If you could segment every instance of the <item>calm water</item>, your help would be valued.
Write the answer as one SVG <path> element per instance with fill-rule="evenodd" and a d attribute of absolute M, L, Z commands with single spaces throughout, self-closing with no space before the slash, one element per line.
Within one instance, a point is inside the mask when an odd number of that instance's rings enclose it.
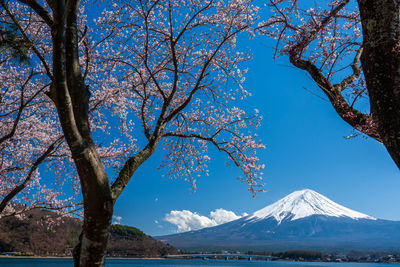
<path fill-rule="evenodd" d="M 176 260 L 172 259 L 164 260 L 151 260 L 129 259 L 112 259 L 107 261 L 106 266 L 111 267 L 121 267 L 136 266 L 155 267 L 159 266 L 166 267 L 170 267 L 177 266 L 182 267 L 189 266 L 187 267 L 198 266 L 214 266 L 235 267 L 239 266 L 250 267 L 330 267 L 393 267 L 393 264 L 360 263 L 332 263 L 310 262 L 296 262 L 258 261 L 236 260 Z M 48 267 L 52 266 L 63 267 L 72 266 L 72 259 L 46 259 L 6 258 L 0 258 L 0 267 Z"/>

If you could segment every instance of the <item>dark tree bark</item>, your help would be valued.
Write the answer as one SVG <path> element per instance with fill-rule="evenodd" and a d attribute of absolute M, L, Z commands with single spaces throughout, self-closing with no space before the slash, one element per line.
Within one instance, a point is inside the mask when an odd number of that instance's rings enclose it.
<path fill-rule="evenodd" d="M 84 207 L 84 215 L 83 228 L 79 243 L 74 251 L 74 258 L 75 266 L 103 266 L 108 236 L 108 230 L 111 223 L 113 211 L 113 202 L 108 177 L 92 138 L 90 130 L 88 117 L 89 109 L 89 90 L 84 84 L 79 62 L 77 30 L 76 26 L 77 12 L 80 1 L 69 0 L 71 1 L 54 1 L 52 6 L 54 17 L 54 22 L 52 26 L 53 54 L 53 70 L 54 80 L 49 94 L 55 103 L 57 108 L 60 121 L 67 142 L 71 150 L 73 160 L 74 160 L 81 183 Z"/>
<path fill-rule="evenodd" d="M 145 149 L 128 160 L 113 185 L 111 187 L 104 167 L 92 138 L 88 120 L 90 94 L 88 88 L 84 83 L 79 63 L 77 25 L 77 14 L 80 1 L 76 0 L 56 1 L 52 7 L 54 15 L 54 23 L 52 27 L 53 49 L 53 61 L 54 83 L 49 94 L 56 105 L 64 134 L 71 151 L 77 170 L 80 179 L 84 206 L 84 214 L 83 229 L 77 245 L 74 250 L 74 266 L 103 266 L 108 238 L 108 231 L 111 224 L 114 204 L 117 199 L 138 167 L 152 155 L 162 134 L 164 122 L 160 123 Z"/>
<path fill-rule="evenodd" d="M 400 46 L 400 1 L 396 0 L 358 0 L 362 25 L 364 51 L 361 60 L 369 94 L 371 111 L 374 120 L 382 142 L 399 168 L 400 168 Z"/>
<path fill-rule="evenodd" d="M 76 166 L 81 183 L 84 207 L 84 214 L 83 229 L 79 239 L 79 243 L 74 250 L 74 266 L 103 266 L 108 238 L 108 230 L 112 219 L 114 200 L 107 175 L 91 135 L 88 116 L 89 112 L 89 102 L 90 94 L 88 88 L 84 83 L 79 63 L 77 26 L 77 17 L 80 0 L 71 0 L 49 1 L 48 3 L 53 12 L 52 17 L 38 2 L 21 0 L 21 2 L 27 5 L 37 13 L 51 29 L 53 54 L 53 70 L 47 69 L 48 74 L 52 81 L 48 95 L 55 103 L 62 128 Z M 18 22 L 9 11 L 5 2 L 1 0 L 0 5 L 6 9 L 16 26 L 22 33 L 23 37 L 28 40 Z M 52 146 L 45 153 L 32 167 L 32 173 L 54 147 Z M 30 180 L 31 173 L 24 183 L 15 190 L 22 190 Z M 35 51 L 40 59 L 41 59 L 39 51 Z"/>
<path fill-rule="evenodd" d="M 359 14 L 361 22 L 363 41 L 359 45 L 357 42 L 349 43 L 350 46 L 357 44 L 359 48 L 351 65 L 352 73 L 337 84 L 332 83 L 331 73 L 324 73 L 323 67 L 318 67 L 316 62 L 304 53 L 319 36 L 321 32 L 331 31 L 330 24 L 344 17 L 340 13 L 349 4 L 351 0 L 331 1 L 336 3 L 320 17 L 318 23 L 305 30 L 298 30 L 297 25 L 292 25 L 290 20 L 286 20 L 284 16 L 296 16 L 291 9 L 287 14 L 283 13 L 272 0 L 270 6 L 277 9 L 277 19 L 260 28 L 280 25 L 284 28 L 276 37 L 281 41 L 281 35 L 286 34 L 285 30 L 290 29 L 294 32 L 300 32 L 294 39 L 290 39 L 288 46 L 283 52 L 289 55 L 290 61 L 296 67 L 306 71 L 325 94 L 339 116 L 352 127 L 382 143 L 385 147 L 398 167 L 400 168 L 400 0 L 358 0 Z M 355 81 L 359 78 L 362 73 L 364 75 L 370 103 L 370 114 L 362 113 L 354 107 L 355 99 L 350 105 L 343 96 L 343 92 Z"/>

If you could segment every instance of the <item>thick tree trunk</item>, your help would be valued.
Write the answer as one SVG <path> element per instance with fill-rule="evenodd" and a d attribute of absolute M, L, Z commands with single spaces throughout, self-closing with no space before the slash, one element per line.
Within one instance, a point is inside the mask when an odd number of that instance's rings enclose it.
<path fill-rule="evenodd" d="M 111 190 L 104 167 L 93 145 L 90 145 L 86 150 L 77 155 L 73 154 L 74 159 L 77 167 L 81 182 L 84 204 L 84 219 L 82 232 L 77 246 L 74 250 L 74 262 L 75 266 L 103 266 L 108 238 L 108 231 L 111 223 L 113 212 L 113 201 L 111 195 Z"/>
<path fill-rule="evenodd" d="M 369 94 L 370 100 L 371 112 L 375 123 L 377 123 L 378 131 L 384 145 L 399 168 L 400 168 L 400 23 L 399 19 L 400 11 L 400 0 L 358 0 L 363 30 L 363 47 L 364 51 L 361 60 Z"/>
<path fill-rule="evenodd" d="M 90 208 L 85 209 L 83 228 L 79 238 L 79 241 L 73 252 L 74 266 L 78 267 L 85 266 L 104 266 L 105 256 L 109 233 L 108 232 L 112 217 L 112 203 L 109 201 L 105 201 L 102 209 L 96 205 L 90 205 Z M 93 204 L 98 204 L 103 201 L 97 201 Z"/>
<path fill-rule="evenodd" d="M 101 189 L 97 193 L 93 190 L 88 190 L 94 193 L 87 192 L 86 201 L 84 201 L 84 219 L 82 232 L 79 239 L 79 242 L 74 250 L 74 266 L 104 266 L 105 253 L 109 235 L 108 233 L 109 227 L 111 223 L 113 211 L 113 204 L 109 193 L 104 194 Z"/>
<path fill-rule="evenodd" d="M 76 0 L 67 1 L 55 1 L 51 3 L 54 15 L 54 23 L 52 27 L 53 51 L 53 68 L 54 78 L 49 95 L 55 103 L 64 135 L 72 154 L 80 180 L 84 206 L 84 222 L 79 244 L 74 251 L 74 258 L 75 266 L 103 266 L 108 238 L 108 232 L 113 212 L 113 201 L 108 177 L 92 138 L 88 119 L 90 93 L 83 81 L 79 63 L 77 29 L 76 18 L 80 2 Z"/>

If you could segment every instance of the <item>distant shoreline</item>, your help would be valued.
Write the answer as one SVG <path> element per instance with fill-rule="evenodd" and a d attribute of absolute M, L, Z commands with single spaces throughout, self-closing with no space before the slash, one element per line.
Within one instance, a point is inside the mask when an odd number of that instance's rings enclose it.
<path fill-rule="evenodd" d="M 20 259 L 25 258 L 30 259 L 28 258 L 35 259 L 73 259 L 73 257 L 71 256 L 14 256 L 0 255 L 0 258 L 4 258 L 11 259 L 15 258 L 16 259 Z M 157 257 L 148 257 L 144 258 L 134 257 L 136 258 L 128 257 L 106 257 L 106 260 L 113 259 L 130 259 L 144 260 L 142 259 L 151 260 L 162 260 L 167 258 Z"/>
<path fill-rule="evenodd" d="M 251 261 L 271 261 L 294 262 L 310 262 L 345 263 L 369 263 L 392 264 L 400 264 L 400 262 L 396 261 L 361 261 L 363 260 L 357 261 L 358 260 L 352 261 L 340 261 L 318 260 L 303 260 L 285 259 L 263 260 L 254 259 Z M 72 260 L 74 258 L 71 256 L 14 256 L 0 255 L 0 259 L 61 259 L 68 259 Z M 107 257 L 106 260 L 196 260 L 196 258 L 176 258 L 158 257 L 140 258 L 134 257 L 136 258 L 128 257 Z M 254 258 L 257 258 L 257 255 L 253 255 Z M 242 260 L 247 261 L 244 259 L 237 259 Z M 221 259 L 214 259 L 217 260 L 223 260 Z"/>

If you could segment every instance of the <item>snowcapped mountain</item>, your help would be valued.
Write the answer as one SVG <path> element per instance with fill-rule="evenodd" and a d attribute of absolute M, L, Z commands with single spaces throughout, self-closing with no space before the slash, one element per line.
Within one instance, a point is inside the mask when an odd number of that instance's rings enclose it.
<path fill-rule="evenodd" d="M 292 193 L 280 200 L 262 209 L 257 211 L 248 217 L 248 220 L 260 220 L 272 217 L 280 224 L 284 220 L 290 220 L 292 221 L 314 215 L 320 215 L 338 217 L 347 217 L 353 219 L 369 219 L 376 220 L 375 218 L 347 208 L 334 202 L 326 197 L 310 189 L 306 189 L 304 190 L 296 191 Z"/>
<path fill-rule="evenodd" d="M 310 249 L 326 251 L 373 250 L 400 251 L 400 222 L 377 219 L 368 215 L 350 209 L 336 203 L 324 196 L 310 189 L 295 191 L 282 199 L 251 214 L 236 220 L 216 226 L 188 232 L 158 237 L 161 240 L 182 249 L 240 249 L 278 251 L 294 249 Z"/>

